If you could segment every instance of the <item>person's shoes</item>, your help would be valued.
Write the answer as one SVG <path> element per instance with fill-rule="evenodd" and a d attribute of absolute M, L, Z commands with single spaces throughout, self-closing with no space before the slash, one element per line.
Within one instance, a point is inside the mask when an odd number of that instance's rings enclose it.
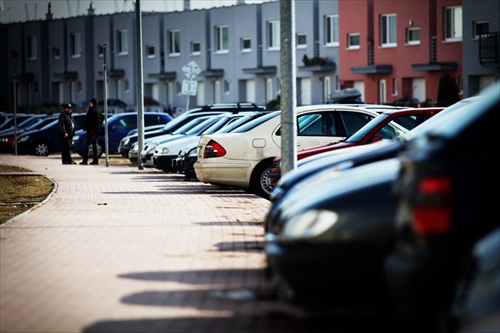
<path fill-rule="evenodd" d="M 74 161 L 70 161 L 70 162 L 67 163 L 69 164 L 78 164 Z"/>
<path fill-rule="evenodd" d="M 83 161 L 78 164 L 84 165 L 88 165 L 88 162 L 84 161 Z"/>
<path fill-rule="evenodd" d="M 98 162 L 96 161 L 94 161 L 89 164 L 93 165 L 98 165 Z"/>

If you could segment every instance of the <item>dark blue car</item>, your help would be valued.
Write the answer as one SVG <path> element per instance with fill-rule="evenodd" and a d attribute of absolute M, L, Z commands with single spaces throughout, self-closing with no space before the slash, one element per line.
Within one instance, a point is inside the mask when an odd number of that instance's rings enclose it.
<path fill-rule="evenodd" d="M 137 113 L 133 112 L 128 113 L 123 113 L 112 116 L 108 119 L 108 144 L 109 154 L 117 153 L 119 144 L 122 138 L 123 138 L 132 130 L 138 128 L 137 119 Z M 144 112 L 144 126 L 148 126 L 164 124 L 169 122 L 173 119 L 168 113 Z M 84 150 L 86 138 L 86 133 L 83 129 L 75 132 L 72 145 L 72 151 L 82 156 Z M 101 135 L 98 141 L 99 157 L 104 153 L 105 141 L 104 135 Z M 89 151 L 89 157 L 91 154 Z"/>
<path fill-rule="evenodd" d="M 54 120 L 40 129 L 24 132 L 17 137 L 17 146 L 18 154 L 30 154 L 40 156 L 47 156 L 50 154 L 60 152 L 62 151 L 62 146 L 59 134 L 57 117 Z M 72 114 L 75 121 L 75 129 L 79 130 L 83 127 L 85 119 L 85 114 Z"/>

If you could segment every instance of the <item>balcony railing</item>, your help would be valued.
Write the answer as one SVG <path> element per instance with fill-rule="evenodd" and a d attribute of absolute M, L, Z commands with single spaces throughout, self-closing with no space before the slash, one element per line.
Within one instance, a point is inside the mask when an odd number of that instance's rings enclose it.
<path fill-rule="evenodd" d="M 491 33 L 479 36 L 479 60 L 481 64 L 491 64 L 500 65 L 500 32 L 493 32 Z"/>

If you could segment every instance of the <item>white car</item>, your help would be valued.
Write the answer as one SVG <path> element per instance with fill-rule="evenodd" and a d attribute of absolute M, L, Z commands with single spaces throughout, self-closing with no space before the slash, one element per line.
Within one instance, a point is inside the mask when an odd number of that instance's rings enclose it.
<path fill-rule="evenodd" d="M 179 151 L 183 149 L 187 146 L 197 145 L 199 140 L 202 135 L 212 134 L 226 129 L 228 131 L 237 127 L 249 121 L 265 114 L 264 111 L 253 111 L 255 112 L 228 114 L 230 115 L 222 115 L 214 116 L 214 120 L 212 124 L 200 133 L 192 135 L 186 135 L 173 140 L 169 140 L 154 147 L 148 144 L 155 151 L 150 159 L 152 162 L 155 168 L 168 172 L 177 172 L 177 166 L 173 161 L 178 157 Z M 147 155 L 142 157 L 147 160 Z"/>
<path fill-rule="evenodd" d="M 219 133 L 201 136 L 198 147 L 198 158 L 194 166 L 196 176 L 201 182 L 239 187 L 250 191 L 265 198 L 272 192 L 272 186 L 268 176 L 271 171 L 272 161 L 276 156 L 281 154 L 281 122 L 280 111 L 276 111 L 252 121 L 229 133 Z M 355 132 L 372 119 L 380 115 L 376 111 L 361 107 L 328 104 L 322 105 L 301 106 L 296 108 L 297 122 L 297 130 L 296 143 L 299 150 L 344 139 Z"/>

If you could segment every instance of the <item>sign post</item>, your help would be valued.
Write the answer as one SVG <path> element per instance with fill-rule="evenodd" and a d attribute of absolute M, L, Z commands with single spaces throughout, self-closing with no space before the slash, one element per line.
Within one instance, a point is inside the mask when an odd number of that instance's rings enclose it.
<path fill-rule="evenodd" d="M 201 70 L 195 61 L 190 61 L 189 63 L 182 67 L 182 71 L 186 74 L 187 80 L 183 80 L 181 94 L 187 95 L 186 110 L 187 112 L 189 109 L 190 96 L 196 95 L 197 89 L 197 81 L 193 81 L 193 78 L 200 74 Z"/>

